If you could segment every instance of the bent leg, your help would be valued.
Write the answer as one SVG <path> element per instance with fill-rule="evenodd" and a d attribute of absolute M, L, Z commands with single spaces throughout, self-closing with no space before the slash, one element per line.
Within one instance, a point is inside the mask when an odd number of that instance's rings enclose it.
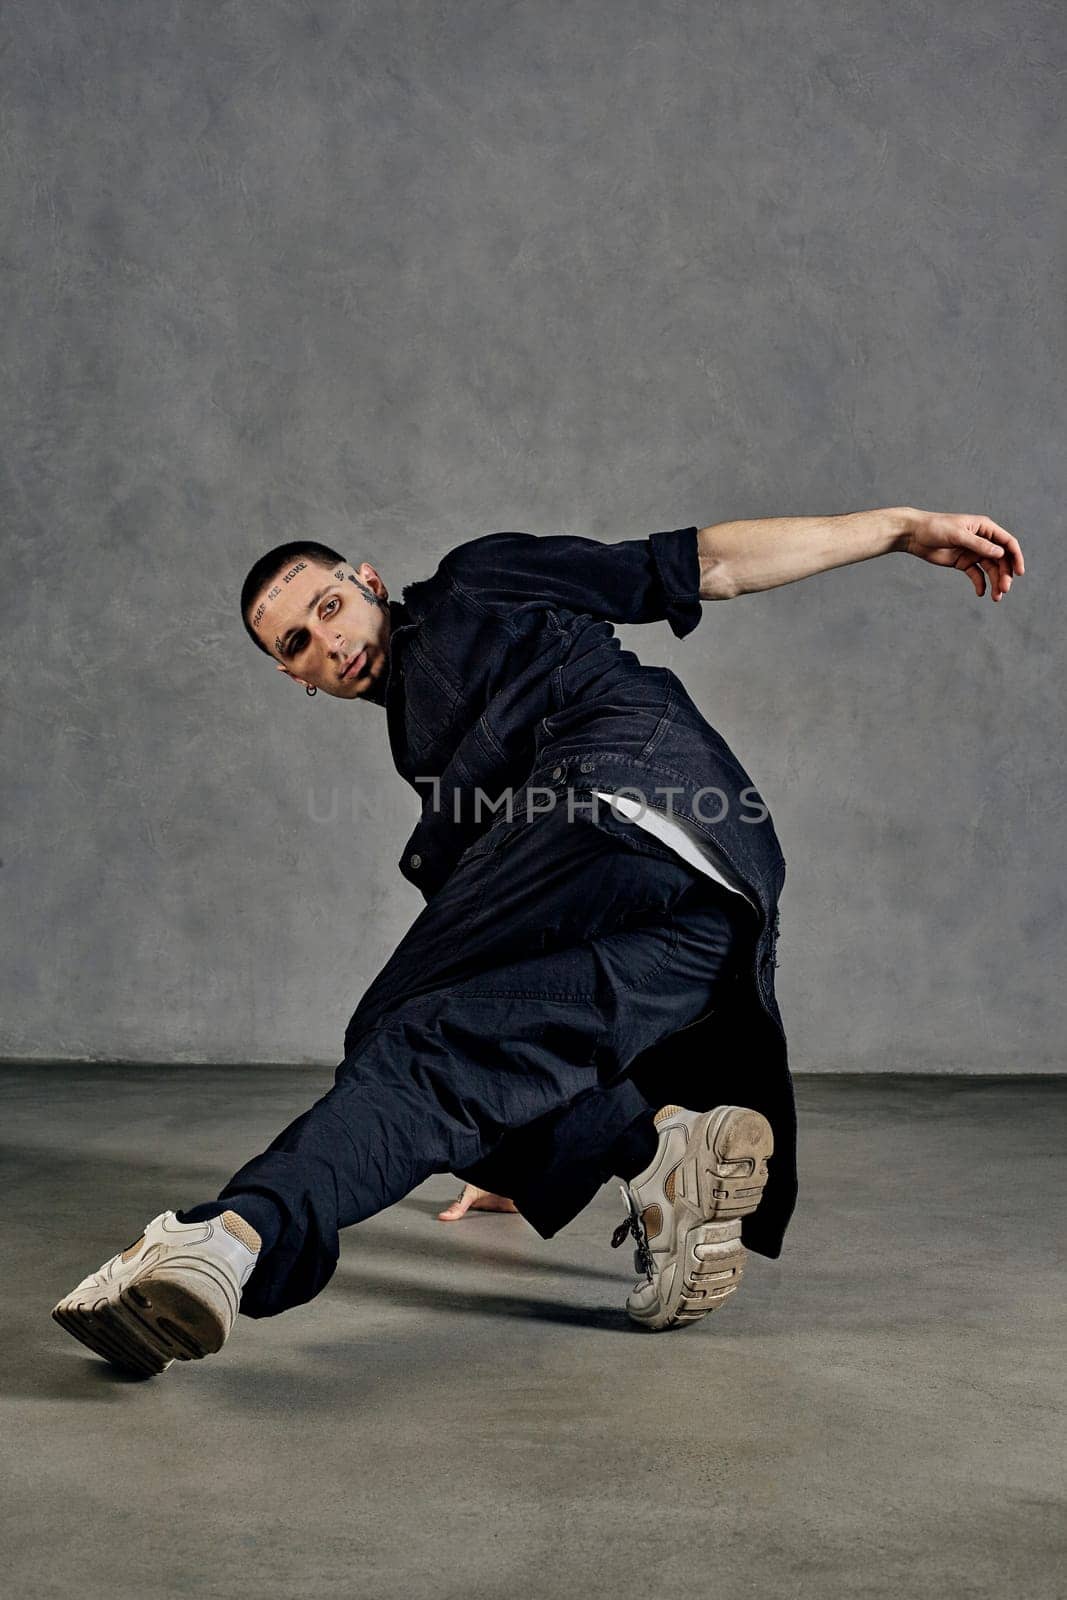
<path fill-rule="evenodd" d="M 509 1196 L 541 1237 L 550 1238 L 572 1220 L 611 1177 L 630 1178 L 645 1170 L 658 1144 L 651 1117 L 666 1102 L 713 1105 L 718 1095 L 715 1059 L 701 1063 L 701 1083 L 679 1069 L 678 1031 L 711 1016 L 737 978 L 749 918 L 737 897 L 702 879 L 677 903 L 673 918 L 677 936 L 670 969 L 651 1002 L 635 995 L 629 1008 L 620 1011 L 614 1042 L 615 1062 L 625 1076 L 591 1087 L 575 1102 L 505 1136 L 487 1159 L 456 1173 L 461 1180 Z"/>

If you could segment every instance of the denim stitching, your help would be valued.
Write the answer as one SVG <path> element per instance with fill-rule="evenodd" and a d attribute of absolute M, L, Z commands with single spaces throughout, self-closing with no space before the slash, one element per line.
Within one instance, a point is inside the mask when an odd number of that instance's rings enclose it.
<path fill-rule="evenodd" d="M 674 699 L 671 678 L 667 678 L 667 697 L 658 724 L 650 737 L 639 753 L 638 759 L 645 759 L 651 756 L 673 723 L 674 717 Z"/>

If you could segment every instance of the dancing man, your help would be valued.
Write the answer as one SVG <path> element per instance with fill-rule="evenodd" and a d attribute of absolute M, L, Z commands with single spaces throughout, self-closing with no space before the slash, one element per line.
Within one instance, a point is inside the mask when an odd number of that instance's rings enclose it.
<path fill-rule="evenodd" d="M 442 1220 L 479 1208 L 515 1209 L 546 1239 L 566 1225 L 614 1175 L 626 1207 L 612 1242 L 632 1239 L 637 1280 L 625 1300 L 628 1317 L 650 1331 L 681 1327 L 719 1306 L 737 1290 L 748 1249 L 777 1258 L 796 1199 L 796 1121 L 784 1031 L 773 984 L 785 862 L 766 803 L 746 770 L 670 669 L 645 665 L 619 642 L 612 625 L 666 621 L 679 639 L 695 629 L 704 606 L 894 552 L 965 572 L 979 595 L 1001 601 L 1025 567 L 1017 539 L 986 516 L 931 513 L 901 506 L 838 516 L 756 519 L 672 530 L 606 543 L 576 536 L 494 532 L 451 548 L 433 573 L 392 600 L 376 569 L 303 539 L 273 549 L 252 566 L 241 591 L 241 614 L 252 641 L 307 694 L 384 707 L 393 762 L 422 804 L 398 867 L 426 903 L 351 1014 L 333 1086 L 208 1201 L 156 1216 L 137 1239 L 63 1298 L 52 1313 L 62 1326 L 113 1363 L 145 1374 L 220 1350 L 240 1312 L 257 1319 L 303 1304 L 324 1289 L 338 1262 L 339 1232 L 397 1202 L 431 1174 L 452 1172 L 466 1187 Z"/>

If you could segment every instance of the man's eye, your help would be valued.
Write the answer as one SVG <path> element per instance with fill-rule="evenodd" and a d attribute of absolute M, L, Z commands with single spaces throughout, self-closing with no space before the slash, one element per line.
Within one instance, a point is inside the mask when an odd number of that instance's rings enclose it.
<path fill-rule="evenodd" d="M 329 615 L 331 606 L 336 607 L 339 603 L 338 597 L 332 597 L 327 601 L 323 611 L 323 616 Z"/>
<path fill-rule="evenodd" d="M 302 652 L 306 645 L 308 636 L 304 631 L 294 637 L 290 645 L 288 653 L 290 657 L 294 657 Z"/>

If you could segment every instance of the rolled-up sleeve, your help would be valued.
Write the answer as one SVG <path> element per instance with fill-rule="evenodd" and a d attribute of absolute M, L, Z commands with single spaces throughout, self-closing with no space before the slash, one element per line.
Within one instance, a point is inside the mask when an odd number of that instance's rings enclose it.
<path fill-rule="evenodd" d="M 497 606 L 548 605 L 618 623 L 668 622 L 676 637 L 683 637 L 695 628 L 702 614 L 696 526 L 653 533 L 649 537 L 608 542 L 572 535 L 534 535 L 518 532 L 490 533 L 457 546 L 443 558 L 441 565 L 454 583 L 483 604 Z"/>

